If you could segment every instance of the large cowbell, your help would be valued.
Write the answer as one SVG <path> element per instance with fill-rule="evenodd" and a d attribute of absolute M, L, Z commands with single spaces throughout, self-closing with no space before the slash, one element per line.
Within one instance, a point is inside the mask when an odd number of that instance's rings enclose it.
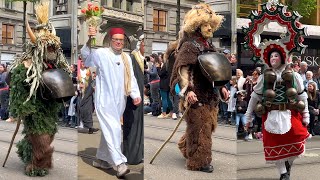
<path fill-rule="evenodd" d="M 232 76 L 232 74 L 231 65 L 229 61 L 223 54 L 212 52 L 207 52 L 209 53 L 205 53 L 198 56 L 198 62 L 199 60 L 201 70 L 203 74 L 210 82 L 214 82 L 214 86 L 222 86 L 228 83 Z"/>
<path fill-rule="evenodd" d="M 70 100 L 75 94 L 75 89 L 71 78 L 68 73 L 61 69 L 48 69 L 43 72 L 42 76 L 42 80 L 43 84 L 42 83 L 41 89 L 42 97 L 45 99 L 51 100 L 55 100 L 59 102 L 66 101 Z"/>

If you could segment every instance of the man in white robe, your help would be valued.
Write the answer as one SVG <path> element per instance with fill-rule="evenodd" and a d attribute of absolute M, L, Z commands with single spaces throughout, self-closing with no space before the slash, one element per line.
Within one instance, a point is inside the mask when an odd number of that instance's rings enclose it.
<path fill-rule="evenodd" d="M 120 177 L 130 172 L 126 164 L 127 158 L 122 154 L 121 147 L 121 128 L 120 119 L 125 109 L 127 96 L 130 96 L 133 100 L 134 105 L 139 105 L 141 102 L 141 98 L 138 85 L 132 67 L 132 61 L 129 55 L 121 51 L 123 50 L 124 44 L 124 30 L 120 28 L 113 28 L 109 31 L 108 35 L 110 39 L 110 48 L 100 48 L 92 51 L 88 46 L 91 42 L 90 37 L 87 44 L 81 50 L 82 55 L 86 66 L 95 66 L 97 69 L 95 98 L 96 113 L 101 127 L 102 133 L 100 144 L 96 154 L 97 160 L 93 162 L 93 166 L 106 169 L 110 169 L 113 165 L 117 166 L 117 176 Z M 95 28 L 90 28 L 89 34 L 94 36 L 96 32 Z"/>

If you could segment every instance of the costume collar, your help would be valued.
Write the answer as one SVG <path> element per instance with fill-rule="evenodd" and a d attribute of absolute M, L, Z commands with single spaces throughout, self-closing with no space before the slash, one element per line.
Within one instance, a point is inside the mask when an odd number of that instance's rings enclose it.
<path fill-rule="evenodd" d="M 209 48 L 210 46 L 207 40 L 207 39 L 204 38 L 200 32 L 196 32 L 194 36 L 195 37 L 197 42 L 201 42 L 201 43 L 205 48 Z"/>
<path fill-rule="evenodd" d="M 201 42 L 205 48 L 209 48 L 210 46 L 207 39 L 204 38 L 201 33 L 197 32 L 196 33 L 196 41 Z"/>
<path fill-rule="evenodd" d="M 134 58 L 135 56 L 134 60 L 136 60 L 140 67 L 142 72 L 144 72 L 144 55 L 143 57 L 139 50 L 135 50 L 130 54 L 133 54 Z"/>

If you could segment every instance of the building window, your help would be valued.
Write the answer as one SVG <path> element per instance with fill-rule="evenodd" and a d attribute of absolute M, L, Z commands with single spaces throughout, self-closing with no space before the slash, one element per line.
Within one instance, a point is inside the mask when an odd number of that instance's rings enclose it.
<path fill-rule="evenodd" d="M 126 3 L 126 11 L 128 11 L 132 12 L 133 10 L 133 6 L 132 8 L 133 4 L 133 0 L 127 0 Z"/>
<path fill-rule="evenodd" d="M 107 0 L 101 0 L 101 6 L 107 6 Z"/>
<path fill-rule="evenodd" d="M 13 25 L 3 24 L 2 25 L 2 44 L 14 44 L 14 27 Z"/>
<path fill-rule="evenodd" d="M 113 7 L 116 8 L 120 9 L 121 7 L 121 0 L 113 0 Z"/>
<path fill-rule="evenodd" d="M 13 2 L 9 0 L 5 0 L 5 8 L 9 9 L 13 9 Z"/>
<path fill-rule="evenodd" d="M 68 0 L 56 0 L 56 6 L 55 11 L 56 9 L 56 15 L 67 14 L 68 14 Z"/>
<path fill-rule="evenodd" d="M 153 10 L 153 30 L 156 31 L 166 31 L 166 13 L 167 13 L 166 11 L 158 10 Z"/>

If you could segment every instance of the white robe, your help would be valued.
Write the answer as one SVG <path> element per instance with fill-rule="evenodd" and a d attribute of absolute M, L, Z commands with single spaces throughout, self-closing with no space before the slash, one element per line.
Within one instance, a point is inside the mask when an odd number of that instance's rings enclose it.
<path fill-rule="evenodd" d="M 124 80 L 124 72 L 125 70 L 121 55 L 114 54 L 111 49 L 107 48 L 92 49 L 90 54 L 89 47 L 85 46 L 80 50 L 85 62 L 86 67 L 93 66 L 97 68 L 95 96 L 95 106 L 102 133 L 100 144 L 96 154 L 97 158 L 105 161 L 116 166 L 124 162 L 127 162 L 127 158 L 122 154 L 121 147 L 121 128 L 120 119 L 125 109 L 127 96 L 125 95 Z M 132 67 L 132 61 L 129 55 L 126 54 L 131 73 L 131 90 L 130 97 L 134 99 L 140 97 L 139 88 Z"/>

